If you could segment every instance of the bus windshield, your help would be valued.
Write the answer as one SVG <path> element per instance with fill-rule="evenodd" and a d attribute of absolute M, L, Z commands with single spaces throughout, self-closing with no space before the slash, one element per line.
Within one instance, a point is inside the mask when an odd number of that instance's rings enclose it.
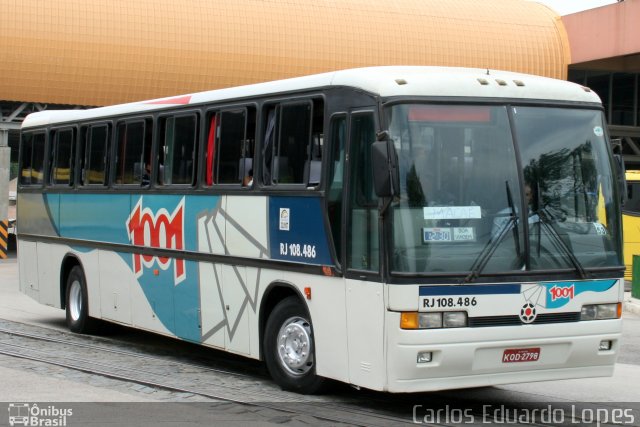
<path fill-rule="evenodd" d="M 393 274 L 465 276 L 499 274 L 524 274 L 554 271 L 578 271 L 582 277 L 588 269 L 621 266 L 620 224 L 610 157 L 607 150 L 603 114 L 598 110 L 539 106 L 395 104 L 386 109 L 389 132 L 397 152 L 400 178 L 400 194 L 390 208 L 391 234 L 390 265 Z"/>

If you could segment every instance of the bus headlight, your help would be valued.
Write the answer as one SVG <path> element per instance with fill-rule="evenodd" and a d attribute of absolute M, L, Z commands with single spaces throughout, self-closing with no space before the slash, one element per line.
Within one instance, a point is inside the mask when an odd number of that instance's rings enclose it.
<path fill-rule="evenodd" d="M 467 327 L 467 312 L 443 312 L 443 327 L 448 328 L 452 328 Z"/>
<path fill-rule="evenodd" d="M 442 313 L 438 312 L 433 313 L 419 313 L 419 329 L 443 328 L 443 324 Z"/>
<path fill-rule="evenodd" d="M 582 307 L 581 312 L 581 321 L 593 320 L 597 320 L 614 319 L 621 317 L 621 303 L 615 303 L 611 304 L 602 304 L 586 305 Z"/>
<path fill-rule="evenodd" d="M 430 312 L 426 313 L 410 312 L 402 312 L 400 324 L 401 329 L 430 329 L 467 327 L 468 325 L 466 312 Z"/>

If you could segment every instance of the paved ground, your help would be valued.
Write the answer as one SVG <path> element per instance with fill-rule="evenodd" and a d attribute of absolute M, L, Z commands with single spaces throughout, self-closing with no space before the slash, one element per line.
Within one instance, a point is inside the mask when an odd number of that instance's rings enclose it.
<path fill-rule="evenodd" d="M 640 299 L 631 297 L 631 292 L 625 292 L 625 298 L 624 305 L 623 307 L 624 311 L 640 316 Z"/>

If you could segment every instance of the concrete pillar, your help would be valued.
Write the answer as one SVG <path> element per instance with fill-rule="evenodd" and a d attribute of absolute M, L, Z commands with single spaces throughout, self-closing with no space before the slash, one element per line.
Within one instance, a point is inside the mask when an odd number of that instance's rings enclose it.
<path fill-rule="evenodd" d="M 6 220 L 8 217 L 8 197 L 9 189 L 10 167 L 10 148 L 8 145 L 9 130 L 0 128 L 0 220 Z"/>
<path fill-rule="evenodd" d="M 8 129 L 0 129 L 0 259 L 7 258 L 8 238 L 7 228 L 8 226 L 8 208 L 10 168 L 10 148 L 8 145 Z"/>

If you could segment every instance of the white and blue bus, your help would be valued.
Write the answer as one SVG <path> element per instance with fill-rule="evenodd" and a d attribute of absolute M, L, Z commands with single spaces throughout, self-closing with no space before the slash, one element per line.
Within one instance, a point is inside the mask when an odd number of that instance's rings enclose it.
<path fill-rule="evenodd" d="M 274 380 L 284 388 L 310 394 L 330 379 L 388 392 L 411 392 L 523 382 L 611 375 L 620 345 L 623 286 L 620 191 L 599 98 L 587 88 L 563 81 L 499 71 L 429 67 L 375 67 L 338 72 L 95 109 L 33 113 L 23 122 L 18 197 L 18 247 L 21 291 L 44 304 L 65 309 L 68 326 L 73 332 L 89 333 L 101 319 L 264 360 Z"/>

